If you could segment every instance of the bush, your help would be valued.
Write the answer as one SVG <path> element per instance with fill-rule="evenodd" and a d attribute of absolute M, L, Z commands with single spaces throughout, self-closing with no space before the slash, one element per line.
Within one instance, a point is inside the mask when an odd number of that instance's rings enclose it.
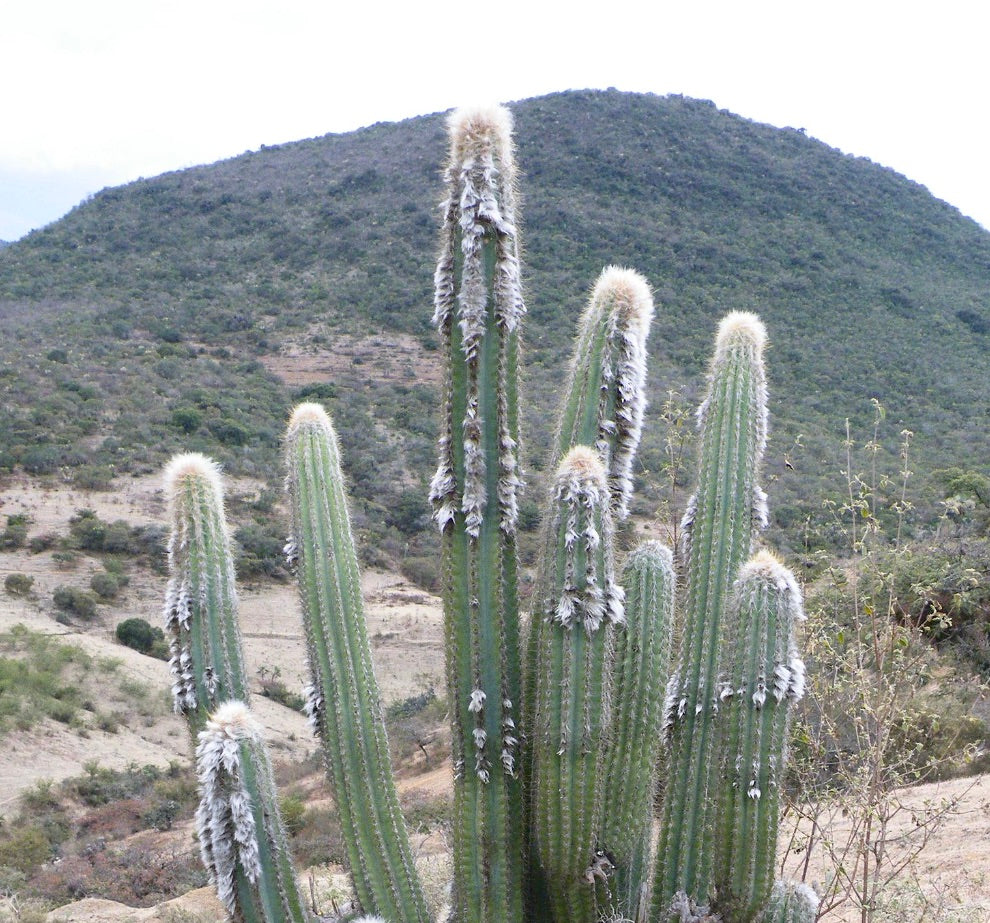
<path fill-rule="evenodd" d="M 11 550 L 23 547 L 27 541 L 27 521 L 25 516 L 14 515 L 8 517 L 6 529 L 0 535 L 0 550 Z"/>
<path fill-rule="evenodd" d="M 7 594 L 13 596 L 26 596 L 31 590 L 34 583 L 34 578 L 28 575 L 20 573 L 12 573 L 7 575 L 4 582 L 4 587 Z"/>
<path fill-rule="evenodd" d="M 152 654 L 157 643 L 164 645 L 164 636 L 163 631 L 140 618 L 130 618 L 120 623 L 115 630 L 115 636 L 120 643 L 144 654 Z"/>
<path fill-rule="evenodd" d="M 403 576 L 420 588 L 428 592 L 435 593 L 440 590 L 440 577 L 439 562 L 436 557 L 415 556 L 403 558 L 400 564 L 400 570 Z"/>
<path fill-rule="evenodd" d="M 72 614 L 86 621 L 94 619 L 97 613 L 97 600 L 94 594 L 71 586 L 61 585 L 54 590 L 53 599 L 55 606 L 62 611 Z"/>
<path fill-rule="evenodd" d="M 42 830 L 36 826 L 29 826 L 11 832 L 11 834 L 0 841 L 0 866 L 5 866 L 27 873 L 44 863 L 50 857 L 51 847 Z"/>
<path fill-rule="evenodd" d="M 279 800 L 279 809 L 287 831 L 290 835 L 295 836 L 303 829 L 306 810 L 304 802 L 299 795 L 286 793 Z"/>
<path fill-rule="evenodd" d="M 93 592 L 99 597 L 104 600 L 109 600 L 115 598 L 118 594 L 121 588 L 121 581 L 116 575 L 106 572 L 100 572 L 93 575 L 90 582 L 90 586 Z"/>
<path fill-rule="evenodd" d="M 107 491 L 111 489 L 114 475 L 112 468 L 106 465 L 82 465 L 73 472 L 73 482 L 79 489 L 94 491 Z"/>

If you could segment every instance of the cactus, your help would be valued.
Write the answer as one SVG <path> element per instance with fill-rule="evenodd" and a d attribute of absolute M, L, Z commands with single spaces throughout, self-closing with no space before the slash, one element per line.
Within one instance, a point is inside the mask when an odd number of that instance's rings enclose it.
<path fill-rule="evenodd" d="M 700 474 L 685 518 L 679 560 L 682 626 L 676 668 L 668 679 L 676 583 L 672 552 L 651 541 L 630 553 L 617 583 L 615 524 L 628 514 L 634 457 L 643 423 L 646 339 L 654 307 L 645 281 L 631 270 L 605 269 L 581 320 L 548 469 L 553 472 L 524 664 L 517 593 L 516 514 L 520 477 L 517 367 L 523 314 L 510 119 L 505 109 L 460 111 L 450 119 L 451 147 L 434 312 L 445 359 L 439 461 L 430 492 L 442 540 L 444 625 L 454 775 L 452 920 L 456 923 L 598 923 L 602 920 L 812 923 L 818 901 L 808 888 L 771 879 L 788 716 L 804 685 L 793 633 L 802 608 L 794 578 L 762 551 L 747 564 L 767 509 L 757 479 L 766 437 L 765 331 L 753 314 L 731 313 L 721 324 L 706 397 L 700 409 Z M 425 923 L 429 917 L 397 803 L 368 641 L 336 436 L 323 408 L 308 403 L 294 410 L 285 442 L 293 532 L 285 549 L 299 582 L 312 681 L 305 698 L 340 811 L 357 899 L 369 922 Z M 188 476 L 188 455 L 169 468 L 173 572 L 166 605 L 177 706 L 199 733 L 203 857 L 234 919 L 293 919 L 297 900 L 260 735 L 240 699 L 247 701 L 227 534 L 215 468 L 199 459 L 203 478 Z M 652 843 L 652 806 L 660 784 L 664 791 L 659 844 Z"/>
<path fill-rule="evenodd" d="M 788 720 L 791 704 L 801 698 L 804 688 L 804 664 L 797 655 L 794 634 L 796 622 L 803 618 L 800 592 L 791 573 L 767 551 L 761 551 L 740 570 L 730 607 L 729 668 L 719 694 L 721 705 L 717 748 L 722 758 L 714 879 L 717 908 L 735 923 L 749 923 L 756 920 L 769 898 L 773 886 L 783 762 L 787 742 Z"/>
<path fill-rule="evenodd" d="M 175 711 L 185 716 L 195 744 L 201 801 L 196 817 L 203 862 L 233 920 L 248 923 L 280 923 L 307 920 L 301 895 L 294 877 L 285 829 L 280 816 L 270 764 L 258 724 L 247 708 L 247 683 L 237 613 L 233 561 L 223 507 L 223 491 L 217 465 L 199 454 L 178 455 L 165 470 L 165 486 L 172 522 L 169 550 L 170 576 L 166 593 L 165 626 L 169 634 Z"/>
<path fill-rule="evenodd" d="M 519 278 L 518 244 L 514 216 L 515 176 L 510 120 L 506 109 L 460 111 L 452 119 L 442 246 L 436 273 L 435 320 L 446 356 L 444 416 L 441 426 L 439 464 L 430 489 L 443 544 L 445 638 L 454 768 L 454 865 L 453 912 L 458 922 L 514 923 L 522 919 L 522 858 L 514 846 L 523 840 L 522 790 L 517 766 L 521 693 L 515 540 L 518 426 L 517 387 L 518 325 L 524 311 Z"/>
<path fill-rule="evenodd" d="M 615 867 L 613 878 L 602 881 L 600 902 L 625 918 L 636 919 L 647 890 L 653 805 L 661 753 L 664 689 L 672 642 L 675 577 L 671 550 L 657 541 L 645 541 L 627 556 L 622 579 L 625 596 L 626 627 L 618 633 L 616 646 L 613 730 L 606 749 L 606 796 L 621 793 L 621 797 L 612 797 L 601 823 L 601 842 L 607 850 Z"/>
<path fill-rule="evenodd" d="M 216 888 L 219 898 L 235 921 L 274 923 L 308 920 L 297 884 L 288 847 L 288 836 L 276 806 L 277 800 L 272 770 L 259 725 L 242 702 L 226 701 L 214 713 L 199 736 L 196 754 L 201 801 L 195 817 L 203 861 Z"/>
<path fill-rule="evenodd" d="M 606 470 L 597 453 L 587 446 L 575 446 L 562 461 L 556 474 L 554 515 L 547 529 L 547 590 L 533 617 L 545 623 L 541 636 L 534 722 L 531 735 L 534 750 L 533 821 L 535 843 L 555 919 L 593 923 L 597 918 L 594 881 L 608 872 L 597 855 L 603 796 L 601 755 L 609 717 L 609 679 L 615 626 L 624 624 L 622 592 L 613 575 L 613 524 Z"/>
<path fill-rule="evenodd" d="M 195 744 L 197 734 L 205 725 L 209 714 L 223 701 L 235 699 L 247 703 L 248 695 L 241 639 L 236 617 L 237 604 L 230 538 L 223 512 L 223 491 L 218 467 L 206 457 L 194 453 L 176 456 L 165 470 L 164 483 L 171 521 L 169 548 L 170 577 L 166 590 L 164 625 L 170 648 L 174 711 L 185 716 Z"/>
<path fill-rule="evenodd" d="M 320 743 L 328 777 L 336 797 L 356 893 L 362 907 L 395 919 L 426 923 L 428 916 L 425 899 L 418 881 L 390 767 L 383 713 L 366 631 L 356 550 L 352 538 L 336 436 L 329 417 L 320 405 L 302 403 L 292 414 L 286 437 L 287 489 L 291 506 L 292 534 L 287 545 L 287 556 L 298 577 L 311 680 L 306 696 L 306 710 Z"/>

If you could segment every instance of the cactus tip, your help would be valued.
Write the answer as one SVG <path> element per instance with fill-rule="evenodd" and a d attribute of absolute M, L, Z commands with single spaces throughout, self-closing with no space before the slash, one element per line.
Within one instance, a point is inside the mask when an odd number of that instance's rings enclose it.
<path fill-rule="evenodd" d="M 511 153 L 513 121 L 511 113 L 506 107 L 496 104 L 463 107 L 457 109 L 448 117 L 448 125 L 455 152 L 462 156 L 470 152 L 494 145 L 504 157 Z"/>
<path fill-rule="evenodd" d="M 673 555 L 670 548 L 657 540 L 647 540 L 640 544 L 628 554 L 625 567 L 630 568 L 640 566 L 658 566 L 673 569 Z"/>
<path fill-rule="evenodd" d="M 260 724 L 243 702 L 232 700 L 220 705 L 207 722 L 206 731 L 201 732 L 201 737 L 207 735 L 235 740 L 239 740 L 252 738 L 261 740 L 262 734 L 262 729 Z"/>
<path fill-rule="evenodd" d="M 631 326 L 635 325 L 645 337 L 648 333 L 654 310 L 651 288 L 643 275 L 634 270 L 617 266 L 608 266 L 601 273 L 596 283 L 592 300 L 597 301 L 607 296 L 613 301 L 619 316 Z"/>
<path fill-rule="evenodd" d="M 290 417 L 289 424 L 290 429 L 303 425 L 309 424 L 322 425 L 329 423 L 329 416 L 322 405 L 316 403 L 309 402 L 300 404 L 294 408 Z"/>
<path fill-rule="evenodd" d="M 766 328 L 758 316 L 750 312 L 738 311 L 732 311 L 722 319 L 719 326 L 716 343 L 716 359 L 733 344 L 748 341 L 758 352 L 762 352 L 767 340 Z"/>
<path fill-rule="evenodd" d="M 569 480 L 573 478 L 583 481 L 598 482 L 604 484 L 606 480 L 606 471 L 598 453 L 590 447 L 580 445 L 571 448 L 560 463 L 557 474 L 558 480 Z"/>
<path fill-rule="evenodd" d="M 216 490 L 218 494 L 222 494 L 221 470 L 219 465 L 211 459 L 199 453 L 186 453 L 174 456 L 164 470 L 164 481 L 165 491 L 168 496 L 174 496 L 183 481 L 191 479 L 198 479 L 206 481 Z"/>

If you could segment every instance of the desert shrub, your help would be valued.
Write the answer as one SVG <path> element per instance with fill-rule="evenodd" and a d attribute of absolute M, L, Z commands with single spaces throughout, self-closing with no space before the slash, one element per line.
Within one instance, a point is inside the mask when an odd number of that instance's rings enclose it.
<path fill-rule="evenodd" d="M 161 831 L 171 830 L 174 823 L 180 812 L 181 806 L 176 800 L 166 799 L 152 806 L 142 817 L 142 822 L 145 827 Z"/>
<path fill-rule="evenodd" d="M 287 793 L 279 798 L 279 807 L 286 829 L 290 835 L 295 836 L 303 829 L 306 810 L 305 803 L 299 795 L 292 793 Z"/>
<path fill-rule="evenodd" d="M 305 810 L 302 821 L 302 825 L 293 838 L 293 852 L 299 865 L 304 868 L 316 865 L 341 864 L 346 865 L 349 861 L 346 847 L 342 836 L 337 811 L 321 808 Z"/>
<path fill-rule="evenodd" d="M 44 863 L 51 855 L 51 846 L 40 827 L 33 825 L 13 830 L 0 840 L 0 866 L 6 866 L 27 873 Z"/>
<path fill-rule="evenodd" d="M 107 491 L 111 489 L 114 476 L 113 469 L 107 465 L 83 465 L 73 470 L 72 480 L 79 489 L 94 491 Z"/>
<path fill-rule="evenodd" d="M 7 526 L 0 535 L 0 550 L 12 550 L 24 547 L 27 541 L 28 523 L 27 517 L 22 514 L 16 514 L 7 517 Z"/>
<path fill-rule="evenodd" d="M 283 580 L 287 576 L 285 568 L 284 547 L 285 541 L 282 527 L 272 522 L 248 524 L 237 529 L 233 535 L 240 549 L 236 561 L 237 576 L 241 579 L 250 579 L 264 576 Z"/>
<path fill-rule="evenodd" d="M 304 708 L 304 700 L 301 695 L 291 692 L 282 680 L 280 668 L 276 667 L 272 670 L 262 666 L 258 671 L 261 690 L 262 695 L 271 699 L 288 708 L 301 712 Z"/>
<path fill-rule="evenodd" d="M 164 646 L 164 635 L 162 630 L 152 625 L 142 618 L 131 618 L 119 623 L 115 631 L 115 636 L 120 643 L 144 654 L 152 654 L 158 644 Z"/>
<path fill-rule="evenodd" d="M 31 552 L 36 554 L 49 550 L 55 546 L 58 541 L 58 536 L 54 533 L 49 532 L 30 537 L 28 541 L 28 547 Z"/>
<path fill-rule="evenodd" d="M 400 565 L 400 573 L 418 587 L 428 592 L 435 593 L 440 590 L 440 577 L 439 560 L 436 556 L 432 557 L 422 556 L 411 556 L 402 558 Z"/>
<path fill-rule="evenodd" d="M 104 539 L 106 534 L 107 524 L 101 520 L 92 509 L 79 509 L 69 520 L 70 535 L 74 546 L 79 549 L 93 551 L 102 551 Z"/>
<path fill-rule="evenodd" d="M 68 550 L 61 550 L 53 553 L 52 558 L 53 562 L 59 570 L 70 570 L 76 567 L 80 558 L 74 551 Z"/>
<path fill-rule="evenodd" d="M 11 573 L 6 576 L 4 583 L 5 590 L 8 595 L 17 596 L 26 596 L 32 589 L 34 582 L 34 577 L 21 573 Z"/>
<path fill-rule="evenodd" d="M 60 585 L 53 591 L 53 602 L 58 609 L 87 621 L 92 620 L 97 615 L 97 599 L 93 594 L 75 587 L 66 585 Z"/>
<path fill-rule="evenodd" d="M 125 798 L 98 806 L 87 812 L 79 821 L 79 831 L 81 835 L 121 838 L 137 832 L 150 825 L 143 823 L 143 818 L 151 808 L 148 802 L 145 798 Z"/>
<path fill-rule="evenodd" d="M 115 575 L 108 572 L 98 572 L 91 577 L 90 586 L 93 592 L 99 597 L 104 600 L 111 600 L 117 596 L 121 588 L 121 580 Z"/>

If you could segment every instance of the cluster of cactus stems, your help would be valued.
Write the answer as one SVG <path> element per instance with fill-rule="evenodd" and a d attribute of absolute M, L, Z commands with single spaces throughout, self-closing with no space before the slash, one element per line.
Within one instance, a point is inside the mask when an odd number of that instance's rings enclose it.
<path fill-rule="evenodd" d="M 519 612 L 516 540 L 517 496 L 521 486 L 517 373 L 523 305 L 510 115 L 500 108 L 460 111 L 453 116 L 434 318 L 446 357 L 438 466 L 430 492 L 442 540 L 444 628 L 453 764 L 452 868 L 449 919 L 458 923 L 559 923 L 715 921 L 722 923 L 813 923 L 819 902 L 806 885 L 773 880 L 789 711 L 804 689 L 804 670 L 794 639 L 802 601 L 794 577 L 755 540 L 768 515 L 758 476 L 767 432 L 763 326 L 754 315 L 733 312 L 720 325 L 706 396 L 699 411 L 700 471 L 677 553 L 647 540 L 618 563 L 616 525 L 628 516 L 633 464 L 644 421 L 647 336 L 654 309 L 648 284 L 636 272 L 610 267 L 602 273 L 581 319 L 550 457 L 542 547 L 528 620 Z M 174 700 L 195 739 L 202 802 L 196 817 L 204 863 L 234 921 L 311 920 L 298 891 L 260 728 L 250 713 L 219 472 L 203 456 L 185 455 L 173 460 L 165 477 L 173 521 L 165 618 L 171 645 Z M 365 622 L 337 438 L 322 406 L 304 403 L 293 412 L 286 438 L 286 482 L 293 525 L 285 553 L 298 580 L 310 673 L 305 699 L 340 815 L 357 905 L 369 921 L 424 923 L 431 918 L 398 804 Z M 660 800 L 659 836 L 652 820 Z"/>

